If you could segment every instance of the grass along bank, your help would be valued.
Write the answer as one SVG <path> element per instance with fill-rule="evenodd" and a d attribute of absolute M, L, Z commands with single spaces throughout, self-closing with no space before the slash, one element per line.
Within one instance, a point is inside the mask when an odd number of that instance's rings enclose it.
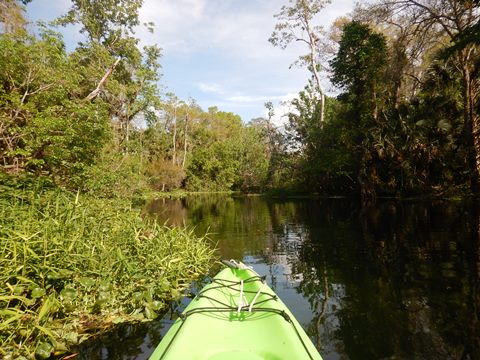
<path fill-rule="evenodd" d="M 167 228 L 149 220 L 144 219 L 125 202 L 73 195 L 58 191 L 53 191 L 41 194 L 23 191 L 14 191 L 9 194 L 3 191 L 0 201 L 0 327 L 0 357 L 5 359 L 14 358 L 46 358 L 68 352 L 71 346 L 77 344 L 117 323 L 131 321 L 144 321 L 152 319 L 172 300 L 178 298 L 191 281 L 207 271 L 214 258 L 214 246 L 205 238 L 198 238 L 191 232 L 177 228 Z"/>

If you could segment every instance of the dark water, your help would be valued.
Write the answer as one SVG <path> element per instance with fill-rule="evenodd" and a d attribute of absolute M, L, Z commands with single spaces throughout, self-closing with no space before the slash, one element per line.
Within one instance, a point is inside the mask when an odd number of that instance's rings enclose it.
<path fill-rule="evenodd" d="M 480 359 L 480 232 L 478 207 L 460 202 L 403 202 L 383 201 L 370 208 L 360 208 L 353 201 L 342 199 L 316 200 L 268 200 L 258 197 L 208 196 L 191 197 L 179 201 L 161 200 L 148 204 L 145 211 L 161 220 L 171 224 L 193 226 L 199 235 L 209 232 L 211 238 L 217 241 L 221 257 L 243 260 L 261 274 L 265 274 L 270 285 L 288 306 L 311 337 L 325 359 Z M 175 309 L 172 304 L 172 311 L 159 321 L 146 325 L 124 327 L 82 348 L 81 359 L 147 359 L 168 327 Z"/>

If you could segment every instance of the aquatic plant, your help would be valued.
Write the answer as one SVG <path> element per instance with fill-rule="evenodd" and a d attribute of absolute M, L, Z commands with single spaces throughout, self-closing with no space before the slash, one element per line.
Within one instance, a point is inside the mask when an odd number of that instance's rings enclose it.
<path fill-rule="evenodd" d="M 0 346 L 0 358 L 47 358 L 55 354 L 67 353 L 71 347 L 117 323 L 131 321 L 143 321 L 155 318 L 171 300 L 179 297 L 191 280 L 206 272 L 213 259 L 214 250 L 208 239 L 195 237 L 191 231 L 178 228 L 169 228 L 144 218 L 126 202 L 93 198 L 56 191 L 41 194 L 23 191 L 0 196 Z"/>

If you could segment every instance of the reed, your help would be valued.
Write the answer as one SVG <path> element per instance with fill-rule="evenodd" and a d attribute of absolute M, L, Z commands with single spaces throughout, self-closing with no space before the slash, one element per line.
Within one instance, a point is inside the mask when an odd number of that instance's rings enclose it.
<path fill-rule="evenodd" d="M 195 237 L 192 232 L 184 229 L 166 227 L 144 219 L 125 202 L 87 197 L 55 191 L 41 194 L 23 191 L 0 196 L 0 285 L 0 354 L 1 358 L 45 358 L 67 352 L 71 346 L 79 343 L 116 323 L 131 321 L 143 321 L 155 318 L 172 299 L 177 299 L 193 279 L 206 272 L 214 257 L 214 249 L 208 239 Z"/>

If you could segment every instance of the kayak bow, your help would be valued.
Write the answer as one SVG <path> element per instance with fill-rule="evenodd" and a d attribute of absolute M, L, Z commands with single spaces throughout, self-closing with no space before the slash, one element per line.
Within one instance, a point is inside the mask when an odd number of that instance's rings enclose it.
<path fill-rule="evenodd" d="M 301 326 L 284 304 L 265 282 L 265 277 L 261 277 L 250 268 L 241 263 L 230 261 L 225 263 L 230 266 L 222 270 L 197 295 L 173 324 L 152 355 L 149 360 L 247 360 L 293 360 L 297 359 L 322 360 L 320 355 Z"/>

